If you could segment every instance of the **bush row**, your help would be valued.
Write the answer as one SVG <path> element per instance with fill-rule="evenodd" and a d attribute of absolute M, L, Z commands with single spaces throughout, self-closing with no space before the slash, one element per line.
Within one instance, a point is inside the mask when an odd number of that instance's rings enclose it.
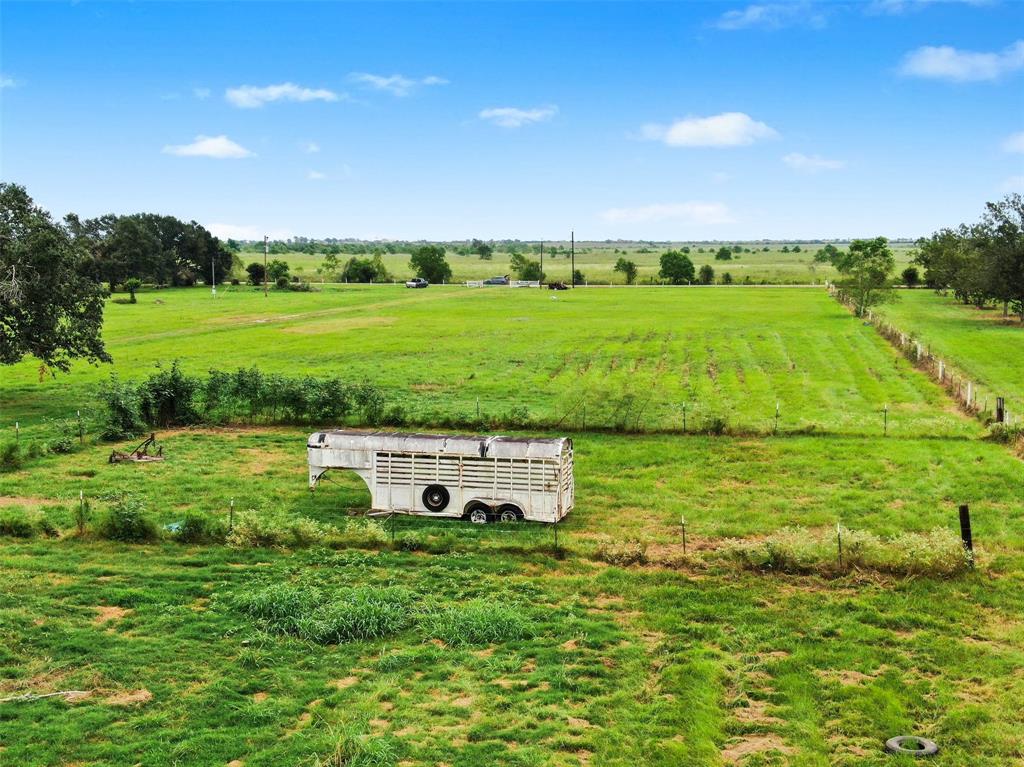
<path fill-rule="evenodd" d="M 121 439 L 134 437 L 149 428 L 232 422 L 339 423 L 349 420 L 371 425 L 384 425 L 404 419 L 400 412 L 386 410 L 383 392 L 371 383 L 352 384 L 335 377 L 321 378 L 310 376 L 294 377 L 265 373 L 256 367 L 240 368 L 233 372 L 211 370 L 205 378 L 187 375 L 175 361 L 170 366 L 158 365 L 155 372 L 139 383 L 122 381 L 115 374 L 99 388 L 99 396 L 103 411 L 101 434 L 106 439 Z"/>
<path fill-rule="evenodd" d="M 270 630 L 295 636 L 320 644 L 334 644 L 359 640 L 375 640 L 393 636 L 415 626 L 428 638 L 438 639 L 452 646 L 475 646 L 524 638 L 532 634 L 532 621 L 517 608 L 474 599 L 462 605 L 435 609 L 421 602 L 413 591 L 400 587 L 356 587 L 328 593 L 318 588 L 287 583 L 279 583 L 245 590 L 232 598 L 232 605 Z"/>

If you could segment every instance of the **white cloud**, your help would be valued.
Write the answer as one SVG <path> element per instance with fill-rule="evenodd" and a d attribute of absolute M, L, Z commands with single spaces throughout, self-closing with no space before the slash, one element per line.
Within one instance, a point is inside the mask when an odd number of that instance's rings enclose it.
<path fill-rule="evenodd" d="M 1020 131 L 1009 136 L 1002 142 L 1002 147 L 1003 151 L 1013 153 L 1024 153 L 1024 131 Z"/>
<path fill-rule="evenodd" d="M 816 173 L 821 171 L 836 170 L 842 169 L 846 166 L 846 162 L 839 160 L 827 159 L 817 155 L 806 155 L 797 152 L 793 152 L 782 157 L 782 161 L 790 167 L 798 171 L 809 173 Z"/>
<path fill-rule="evenodd" d="M 418 86 L 434 86 L 445 85 L 450 82 L 446 79 L 433 75 L 417 79 L 397 74 L 386 76 L 367 73 L 351 73 L 349 79 L 353 82 L 373 90 L 387 91 L 398 97 L 409 95 Z"/>
<path fill-rule="evenodd" d="M 668 125 L 650 124 L 643 126 L 641 130 L 641 139 L 661 141 L 670 146 L 701 147 L 719 147 L 748 145 L 762 139 L 778 138 L 779 134 L 765 123 L 753 120 L 749 115 L 739 112 L 729 112 L 707 117 L 694 117 L 678 120 Z"/>
<path fill-rule="evenodd" d="M 310 170 L 307 174 L 307 180 L 322 180 L 327 178 L 326 174 L 315 170 Z"/>
<path fill-rule="evenodd" d="M 908 76 L 959 82 L 994 80 L 1004 75 L 1024 68 L 1024 40 L 1019 40 L 1000 52 L 982 52 L 964 51 L 948 46 L 923 46 L 904 55 L 900 70 L 902 74 Z"/>
<path fill-rule="evenodd" d="M 734 223 L 735 219 L 727 207 L 723 203 L 691 201 L 682 203 L 667 203 L 628 208 L 614 208 L 604 211 L 600 216 L 607 222 L 628 224 L 657 222 L 670 220 L 699 225 L 710 225 Z"/>
<path fill-rule="evenodd" d="M 207 157 L 219 159 L 236 159 L 250 157 L 253 153 L 231 140 L 225 135 L 211 137 L 199 134 L 192 143 L 181 145 L 168 145 L 163 147 L 162 152 L 178 156 L 201 157 Z"/>
<path fill-rule="evenodd" d="M 524 109 L 509 107 L 486 108 L 480 111 L 477 116 L 483 120 L 489 121 L 498 126 L 508 128 L 516 128 L 526 125 L 549 120 L 559 112 L 558 107 L 554 105 Z"/>
<path fill-rule="evenodd" d="M 201 87 L 193 88 L 193 94 L 195 98 L 202 100 L 208 99 L 211 95 L 211 91 L 209 88 Z"/>
<path fill-rule="evenodd" d="M 1024 175 L 1015 175 L 1004 180 L 1000 186 L 1000 191 L 1005 193 L 1018 192 L 1024 192 Z"/>
<path fill-rule="evenodd" d="M 873 0 L 865 9 L 868 14 L 881 14 L 898 15 L 908 12 L 915 11 L 938 4 L 963 4 L 975 6 L 989 5 L 989 0 Z"/>
<path fill-rule="evenodd" d="M 221 239 L 233 239 L 240 240 L 261 241 L 266 234 L 271 240 L 288 240 L 294 235 L 290 230 L 282 229 L 266 229 L 253 225 L 238 225 L 223 223 L 206 224 L 206 228 L 215 236 Z"/>
<path fill-rule="evenodd" d="M 335 102 L 344 97 L 328 89 L 313 89 L 299 86 L 289 82 L 261 87 L 246 85 L 227 89 L 225 93 L 226 100 L 233 105 L 240 108 L 257 108 L 271 102 L 282 101 L 302 102 L 317 101 Z"/>
<path fill-rule="evenodd" d="M 316 142 L 312 141 L 305 141 L 300 143 L 300 146 L 303 152 L 310 154 L 318 153 L 320 150 L 320 146 Z"/>
<path fill-rule="evenodd" d="M 813 28 L 823 28 L 827 22 L 825 14 L 820 8 L 808 2 L 751 4 L 742 9 L 726 11 L 712 24 L 719 29 L 730 31 L 757 27 L 761 28 L 776 29 L 792 26 L 809 26 Z"/>
<path fill-rule="evenodd" d="M 16 87 L 18 83 L 14 78 L 6 75 L 0 74 L 0 89 L 4 89 Z"/>

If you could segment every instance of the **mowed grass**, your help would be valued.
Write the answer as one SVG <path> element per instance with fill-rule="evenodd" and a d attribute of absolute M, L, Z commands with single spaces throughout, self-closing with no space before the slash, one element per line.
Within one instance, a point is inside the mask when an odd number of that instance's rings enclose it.
<path fill-rule="evenodd" d="M 725 272 L 729 272 L 735 282 L 782 284 L 821 284 L 837 275 L 831 265 L 814 263 L 814 253 L 820 245 L 801 245 L 801 252 L 781 252 L 781 244 L 773 245 L 768 252 L 762 250 L 763 245 L 748 244 L 754 252 L 736 254 L 731 261 L 717 261 L 714 256 L 720 245 L 691 245 L 689 255 L 697 268 L 709 263 L 715 270 L 717 280 Z M 684 243 L 642 247 L 611 243 L 577 242 L 575 266 L 589 282 L 624 284 L 624 277 L 613 269 L 619 257 L 634 261 L 638 267 L 638 284 L 658 280 L 660 255 L 668 249 L 682 247 Z M 474 255 L 460 256 L 449 249 L 447 256 L 456 283 L 512 273 L 508 252 L 498 251 L 489 262 Z M 571 258 L 560 251 L 569 247 L 568 241 L 558 243 L 559 255 L 552 257 L 549 242 L 545 249 L 544 270 L 549 281 L 571 281 Z M 270 257 L 282 259 L 290 264 L 293 271 L 310 280 L 320 280 L 316 270 L 323 265 L 323 256 L 293 252 Z M 409 254 L 383 254 L 382 259 L 393 278 L 404 281 L 413 275 L 409 267 Z M 892 245 L 898 266 L 897 272 L 910 263 L 911 251 L 909 244 Z M 243 263 L 262 262 L 263 252 L 246 251 L 239 254 Z M 339 255 L 342 266 L 351 256 Z M 540 254 L 530 253 L 527 257 L 537 261 Z M 706 252 L 696 252 L 702 246 Z"/>
<path fill-rule="evenodd" d="M 932 352 L 979 385 L 978 401 L 983 407 L 986 402 L 990 411 L 995 409 L 995 397 L 1003 396 L 1012 417 L 1024 420 L 1024 329 L 1016 317 L 1003 318 L 1001 307 L 981 309 L 959 303 L 951 296 L 943 296 L 929 290 L 900 291 L 899 301 L 879 307 L 879 312 L 894 325 L 928 345 Z"/>
<path fill-rule="evenodd" d="M 954 410 L 940 389 L 896 356 L 871 328 L 863 326 L 822 290 L 789 288 L 683 288 L 589 289 L 558 293 L 528 289 L 440 287 L 417 291 L 391 286 L 349 286 L 308 293 L 272 292 L 268 298 L 252 288 L 225 289 L 214 299 L 202 288 L 141 293 L 138 305 L 108 303 L 105 335 L 114 366 L 76 365 L 71 374 L 41 380 L 32 361 L 2 371 L 0 418 L 30 426 L 45 417 L 66 417 L 91 406 L 91 388 L 112 371 L 134 380 L 148 374 L 156 363 L 178 359 L 190 373 L 257 365 L 266 371 L 341 376 L 353 381 L 368 380 L 384 388 L 415 420 L 430 421 L 437 414 L 469 419 L 477 413 L 500 418 L 514 408 L 525 408 L 534 422 L 571 429 L 625 427 L 631 430 L 682 429 L 684 407 L 690 431 L 720 426 L 737 432 L 774 432 L 777 405 L 779 430 L 874 435 L 883 432 L 883 409 L 888 406 L 890 435 L 975 435 L 979 428 Z"/>
<path fill-rule="evenodd" d="M 971 575 L 955 581 L 822 581 L 754 576 L 694 577 L 662 570 L 623 570 L 580 560 L 457 554 L 422 556 L 395 553 L 236 551 L 220 547 L 118 546 L 65 541 L 0 546 L 0 697 L 74 689 L 84 696 L 0 704 L 0 752 L 10 764 L 226 764 L 235 759 L 250 767 L 286 764 L 417 765 L 848 765 L 910 765 L 881 752 L 884 739 L 898 733 L 921 733 L 943 745 L 933 765 L 1001 767 L 1019 760 L 1024 630 L 1019 576 Z M 238 605 L 248 595 L 282 584 L 329 594 L 374 587 L 397 587 L 412 597 L 416 621 L 383 638 L 322 645 L 273 630 Z M 482 599 L 515 617 L 517 632 L 499 622 L 487 639 L 452 644 L 438 639 L 431 617 L 465 627 Z"/>

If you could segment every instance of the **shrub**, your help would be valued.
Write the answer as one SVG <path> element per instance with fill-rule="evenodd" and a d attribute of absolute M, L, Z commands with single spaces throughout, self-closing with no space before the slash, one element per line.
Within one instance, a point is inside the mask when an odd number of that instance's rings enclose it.
<path fill-rule="evenodd" d="M 362 517 L 352 517 L 345 520 L 344 539 L 351 545 L 372 547 L 388 541 L 389 535 L 383 524 L 373 519 Z"/>
<path fill-rule="evenodd" d="M 302 548 L 315 544 L 326 543 L 338 532 L 330 527 L 304 517 L 291 516 L 283 512 L 277 512 L 261 514 L 251 510 L 239 514 L 235 520 L 233 528 L 226 537 L 226 541 L 229 546 L 241 548 L 271 548 L 275 547 Z"/>
<path fill-rule="evenodd" d="M 168 369 L 158 363 L 156 372 L 144 381 L 138 389 L 139 399 L 139 411 L 143 420 L 149 425 L 162 427 L 191 424 L 198 420 L 195 404 L 195 396 L 200 387 L 199 379 L 184 375 L 176 359 Z"/>
<path fill-rule="evenodd" d="M 188 512 L 173 533 L 173 537 L 177 542 L 192 544 L 223 543 L 226 536 L 226 528 L 222 521 L 212 516 L 192 512 Z"/>
<path fill-rule="evenodd" d="M 624 566 L 647 563 L 646 543 L 633 538 L 623 541 L 606 540 L 599 543 L 595 552 L 595 557 L 599 560 L 615 565 Z"/>
<path fill-rule="evenodd" d="M 10 472 L 18 470 L 23 466 L 25 459 L 25 454 L 17 440 L 0 445 L 0 472 Z"/>
<path fill-rule="evenodd" d="M 101 426 L 101 438 L 108 440 L 131 439 L 145 430 L 140 414 L 141 401 L 138 389 L 130 383 L 120 381 L 116 374 L 112 374 L 109 380 L 100 386 L 98 393 L 104 409 Z"/>
<path fill-rule="evenodd" d="M 428 637 L 440 639 L 450 646 L 474 646 L 520 639 L 533 635 L 532 622 L 516 608 L 504 605 L 491 600 L 472 600 L 460 606 L 447 608 L 426 617 L 422 623 L 425 632 Z"/>
<path fill-rule="evenodd" d="M 0 514 L 0 536 L 23 538 L 31 538 L 36 534 L 37 530 L 33 520 L 28 512 L 17 509 L 4 509 Z"/>
<path fill-rule="evenodd" d="M 100 538 L 124 542 L 148 542 L 156 540 L 159 536 L 158 528 L 154 521 L 147 516 L 144 506 L 139 500 L 127 495 L 121 495 L 97 520 L 96 533 Z"/>

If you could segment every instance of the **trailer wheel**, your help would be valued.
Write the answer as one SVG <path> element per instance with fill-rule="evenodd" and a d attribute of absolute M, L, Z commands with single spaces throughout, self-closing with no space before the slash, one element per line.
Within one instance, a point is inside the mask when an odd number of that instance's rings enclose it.
<path fill-rule="evenodd" d="M 489 508 L 481 503 L 472 507 L 468 512 L 467 517 L 469 521 L 475 524 L 487 524 L 490 520 Z"/>
<path fill-rule="evenodd" d="M 450 501 L 450 495 L 446 488 L 440 485 L 427 485 L 422 495 L 422 501 L 424 506 L 431 512 L 439 512 L 445 509 L 448 505 Z"/>
<path fill-rule="evenodd" d="M 512 504 L 505 504 L 498 508 L 498 517 L 500 522 L 505 523 L 513 523 L 517 522 L 523 518 L 523 513 L 518 507 Z"/>

